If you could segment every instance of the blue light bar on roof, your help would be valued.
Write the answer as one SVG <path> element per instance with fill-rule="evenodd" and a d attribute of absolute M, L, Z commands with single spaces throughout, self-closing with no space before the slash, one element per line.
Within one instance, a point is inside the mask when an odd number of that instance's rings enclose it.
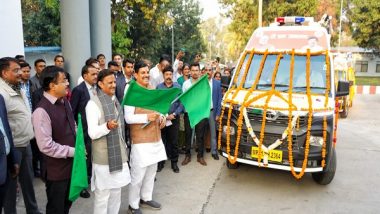
<path fill-rule="evenodd" d="M 305 18 L 303 17 L 295 17 L 295 23 L 301 23 L 305 21 Z"/>

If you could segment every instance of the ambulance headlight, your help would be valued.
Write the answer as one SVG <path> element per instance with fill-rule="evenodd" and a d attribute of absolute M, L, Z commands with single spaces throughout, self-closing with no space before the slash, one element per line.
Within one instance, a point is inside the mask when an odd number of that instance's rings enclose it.
<path fill-rule="evenodd" d="M 321 147 L 323 144 L 323 138 L 324 137 L 316 136 L 311 135 L 310 138 L 310 145 L 312 146 L 316 146 Z"/>
<path fill-rule="evenodd" d="M 235 127 L 231 126 L 230 125 L 229 130 L 230 135 L 235 135 Z M 223 134 L 226 135 L 227 135 L 228 126 L 223 126 Z"/>

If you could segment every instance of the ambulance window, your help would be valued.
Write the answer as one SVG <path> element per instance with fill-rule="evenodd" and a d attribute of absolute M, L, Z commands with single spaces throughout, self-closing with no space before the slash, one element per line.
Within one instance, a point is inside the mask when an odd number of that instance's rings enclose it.
<path fill-rule="evenodd" d="M 326 86 L 326 68 L 327 68 L 325 59 L 326 60 L 324 55 L 317 56 L 311 56 L 310 61 L 310 84 L 312 93 L 324 93 Z M 306 56 L 296 56 L 295 59 L 293 84 L 293 92 L 306 92 Z"/>
<path fill-rule="evenodd" d="M 290 66 L 291 56 L 289 55 L 283 55 L 281 60 L 280 61 L 279 67 L 277 73 L 275 81 L 276 87 L 276 89 L 280 90 L 284 88 L 284 86 L 279 86 L 282 85 L 289 85 L 290 75 Z"/>
<path fill-rule="evenodd" d="M 244 86 L 244 88 L 249 88 L 253 85 L 257 75 L 263 56 L 264 55 L 254 55 L 254 56 L 250 65 L 249 72 L 248 72 Z"/>
<path fill-rule="evenodd" d="M 247 65 L 248 64 L 248 60 L 250 56 L 250 54 L 246 54 L 245 59 L 244 57 L 244 61 L 239 72 L 239 75 L 237 81 L 237 86 L 239 86 L 241 82 L 243 76 Z M 236 72 L 237 74 L 237 71 Z"/>
<path fill-rule="evenodd" d="M 259 85 L 271 84 L 272 82 L 272 76 L 276 63 L 277 59 L 277 55 L 268 55 L 266 59 L 264 67 L 259 80 Z M 259 90 L 262 87 L 258 87 Z M 268 86 L 265 87 L 268 88 Z"/>

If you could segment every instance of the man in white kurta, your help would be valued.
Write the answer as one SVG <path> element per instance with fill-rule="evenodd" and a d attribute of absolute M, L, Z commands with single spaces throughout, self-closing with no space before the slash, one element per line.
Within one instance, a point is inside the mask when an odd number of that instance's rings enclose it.
<path fill-rule="evenodd" d="M 161 205 L 152 199 L 155 178 L 158 162 L 167 159 L 164 145 L 161 139 L 160 130 L 164 127 L 166 122 L 164 116 L 150 110 L 140 108 L 136 108 L 132 106 L 124 106 L 125 120 L 129 125 L 130 129 L 131 143 L 131 154 L 130 158 L 131 176 L 131 184 L 129 190 L 129 208 L 128 213 L 141 213 L 140 206 L 148 207 L 154 209 L 160 209 Z M 147 65 L 143 62 L 136 62 L 134 74 L 137 83 L 144 87 L 148 88 L 149 84 L 149 70 Z"/>
<path fill-rule="evenodd" d="M 123 117 L 118 117 L 121 108 L 115 96 L 114 96 L 116 84 L 115 77 L 111 71 L 107 70 L 102 70 L 98 76 L 98 85 L 101 90 L 98 90 L 97 96 L 92 97 L 86 107 L 86 112 L 88 127 L 88 133 L 92 141 L 92 167 L 91 190 L 95 192 L 94 209 L 95 214 L 118 214 L 121 202 L 121 188 L 129 184 L 131 180 L 130 173 L 127 161 L 128 160 L 126 143 L 124 139 L 123 126 L 119 125 L 123 123 Z M 110 167 L 109 160 L 114 161 L 108 157 L 110 147 L 107 135 L 110 135 L 112 131 L 116 131 L 116 135 L 118 138 L 114 140 L 119 149 L 120 152 L 118 156 L 120 163 L 118 170 L 111 170 Z M 106 113 L 104 109 L 104 102 L 102 99 L 108 96 L 109 102 L 113 103 L 111 107 L 114 119 L 106 120 Z"/>

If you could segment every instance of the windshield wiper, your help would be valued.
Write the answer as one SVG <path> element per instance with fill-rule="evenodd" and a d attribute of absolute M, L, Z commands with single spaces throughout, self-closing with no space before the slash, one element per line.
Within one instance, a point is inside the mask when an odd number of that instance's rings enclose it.
<path fill-rule="evenodd" d="M 312 89 L 326 89 L 326 87 L 312 86 L 309 87 Z M 305 89 L 308 87 L 306 86 L 297 86 L 293 87 L 293 89 Z"/>
<path fill-rule="evenodd" d="M 296 86 L 292 88 L 294 89 L 293 90 L 301 91 L 308 88 L 306 87 L 308 86 Z M 310 89 L 326 89 L 326 87 L 320 87 L 314 86 L 310 86 Z M 285 92 L 289 91 L 289 89 L 288 89 L 284 90 L 282 91 Z"/>
<path fill-rule="evenodd" d="M 270 87 L 273 85 L 271 84 L 257 84 L 257 87 L 263 86 L 264 87 Z M 274 84 L 275 87 L 289 87 L 289 85 L 283 84 Z"/>

